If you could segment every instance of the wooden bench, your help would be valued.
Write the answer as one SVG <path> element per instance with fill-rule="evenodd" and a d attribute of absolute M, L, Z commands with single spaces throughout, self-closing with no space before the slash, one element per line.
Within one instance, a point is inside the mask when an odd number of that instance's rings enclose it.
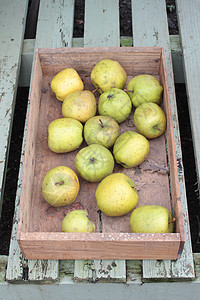
<path fill-rule="evenodd" d="M 198 293 L 200 277 L 199 270 L 200 254 L 193 255 L 191 246 L 186 194 L 176 102 L 175 96 L 174 83 L 173 64 L 180 71 L 176 62 L 176 57 L 182 53 L 185 64 L 185 75 L 188 94 L 193 136 L 196 156 L 196 163 L 199 173 L 198 143 L 200 134 L 197 93 L 199 84 L 198 77 L 194 75 L 199 73 L 200 67 L 195 61 L 194 45 L 198 48 L 198 37 L 197 26 L 200 16 L 199 4 L 195 1 L 189 3 L 185 0 L 177 0 L 177 11 L 179 18 L 182 45 L 191 45 L 187 48 L 179 49 L 179 53 L 174 52 L 172 65 L 170 36 L 169 36 L 165 1 L 157 0 L 153 1 L 145 0 L 140 1 L 132 0 L 132 18 L 133 38 L 126 41 L 128 46 L 160 46 L 165 48 L 171 106 L 176 146 L 177 160 L 179 164 L 179 180 L 184 217 L 184 221 L 186 240 L 184 250 L 180 259 L 172 261 L 143 260 L 145 261 L 105 260 L 66 260 L 62 261 L 52 260 L 28 260 L 22 255 L 16 240 L 19 201 L 23 162 L 24 147 L 26 142 L 26 124 L 25 126 L 24 137 L 16 198 L 15 212 L 9 256 L 0 258 L 0 284 L 1 292 L 0 299 L 16 299 L 28 294 L 31 299 L 54 299 L 67 296 L 77 300 L 84 295 L 85 299 L 108 299 L 112 296 L 116 299 L 130 298 L 140 296 L 141 299 L 166 299 L 170 297 L 177 297 L 185 299 L 199 299 Z M 66 1 L 55 1 L 41 0 L 40 3 L 36 37 L 35 41 L 24 41 L 24 51 L 22 52 L 23 33 L 24 27 L 18 28 L 21 44 L 16 46 L 19 58 L 14 61 L 18 66 L 22 54 L 22 71 L 20 79 L 21 86 L 30 84 L 30 64 L 34 56 L 34 49 L 40 47 L 68 47 L 77 46 L 92 47 L 111 46 L 118 47 L 123 44 L 123 39 L 120 39 L 119 24 L 119 11 L 118 0 L 85 0 L 85 16 L 84 39 L 73 39 L 74 0 Z M 7 0 L 0 3 L 0 23 L 9 25 L 4 18 L 2 23 L 2 16 L 13 9 L 19 11 L 22 19 L 26 16 L 27 1 L 19 1 L 16 9 L 12 1 Z M 17 86 L 19 72 L 16 72 L 12 83 L 14 90 L 10 91 L 10 98 L 15 99 L 15 93 Z M 5 91 L 1 90 L 1 110 Z M 1 86 L 4 86 L 5 79 L 1 76 Z M 189 19 L 196 15 L 195 24 Z M 16 25 L 11 23 L 11 30 L 16 29 Z M 9 109 L 9 105 L 6 101 L 5 112 Z M 180 80 L 183 78 L 176 73 L 176 77 Z M 97 280 L 99 284 L 88 284 Z M 7 48 L 3 48 L 6 57 Z M 10 149 L 6 142 L 4 147 Z M 7 125 L 12 126 L 10 119 Z M 36 283 L 47 283 L 41 286 Z M 5 155 L 2 159 L 5 164 Z M 21 283 L 32 283 L 25 285 Z M 11 117 L 13 112 L 9 112 Z M 80 281 L 85 283 L 79 284 Z M 5 40 L 5 44 L 9 42 Z"/>

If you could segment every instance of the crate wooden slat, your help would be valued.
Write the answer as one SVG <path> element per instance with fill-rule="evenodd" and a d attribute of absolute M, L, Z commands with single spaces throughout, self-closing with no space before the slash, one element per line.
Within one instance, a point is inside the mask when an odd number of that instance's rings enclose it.
<path fill-rule="evenodd" d="M 196 0 L 189 3 L 184 0 L 182 1 L 176 1 L 177 8 L 177 12 L 180 28 L 181 43 L 183 48 L 183 54 L 184 72 L 186 84 L 188 100 L 188 104 L 190 117 L 191 126 L 193 141 L 197 176 L 198 184 L 198 188 L 200 192 L 200 155 L 199 151 L 200 147 L 200 110 L 199 95 L 200 83 L 199 79 L 200 75 L 200 65 L 197 59 L 200 45 L 200 37 L 199 33 L 200 13 L 199 15 L 200 7 L 200 2 Z"/>
<path fill-rule="evenodd" d="M 139 1 L 132 0 L 132 16 L 133 40 L 134 46 L 159 46 L 164 47 L 166 59 L 169 89 L 170 103 L 172 114 L 173 125 L 175 141 L 177 161 L 179 165 L 178 172 L 180 190 L 184 219 L 185 235 L 186 239 L 183 253 L 180 259 L 173 261 L 166 261 L 158 262 L 154 260 L 149 260 L 143 261 L 143 277 L 148 280 L 164 278 L 194 278 L 194 270 L 193 257 L 190 236 L 190 230 L 188 222 L 188 216 L 186 192 L 182 159 L 181 144 L 179 130 L 177 111 L 175 94 L 173 76 L 173 71 L 171 59 L 170 45 L 166 11 L 166 4 L 164 0 L 158 0 L 151 2 L 147 0 Z"/>
<path fill-rule="evenodd" d="M 0 20 L 0 26 L 1 30 L 0 39 L 1 50 L 0 59 L 0 133 L 1 137 L 0 144 L 0 218 L 2 208 L 5 180 L 7 165 L 7 161 L 9 153 L 10 139 L 12 128 L 12 123 L 15 105 L 15 101 L 20 67 L 22 46 L 23 44 L 23 37 L 25 25 L 27 6 L 28 8 L 28 0 L 18 0 L 14 2 L 9 0 L 2 0 L 0 4 L 0 9 L 1 13 Z"/>
<path fill-rule="evenodd" d="M 18 241 L 25 256 L 32 259 L 36 258 L 51 259 L 55 258 L 64 259 L 146 259 L 151 258 L 164 259 L 176 259 L 184 242 L 184 236 L 179 191 L 177 184 L 177 167 L 174 163 L 175 155 L 175 149 L 173 143 L 173 131 L 171 127 L 172 121 L 169 107 L 168 88 L 166 80 L 164 53 L 161 48 L 67 48 L 62 49 L 38 49 L 36 55 L 32 83 L 32 90 L 30 100 L 30 106 L 28 122 L 28 130 L 26 144 L 21 197 L 20 202 L 20 214 L 18 226 Z M 176 233 L 170 234 L 130 234 L 119 219 L 115 218 L 115 223 L 119 231 L 106 229 L 103 233 L 85 234 L 70 234 L 62 233 L 60 225 L 63 218 L 63 210 L 55 210 L 54 214 L 48 214 L 49 206 L 43 199 L 41 193 L 41 185 L 42 179 L 48 170 L 55 166 L 63 163 L 75 170 L 73 159 L 78 150 L 65 154 L 57 155 L 50 151 L 46 145 L 40 142 L 47 134 L 47 126 L 50 121 L 61 116 L 61 104 L 50 91 L 49 84 L 51 79 L 63 66 L 74 67 L 85 81 L 85 88 L 92 88 L 90 80 L 88 75 L 96 62 L 105 57 L 114 59 L 119 61 L 131 77 L 135 74 L 147 72 L 159 77 L 164 87 L 163 103 L 167 116 L 167 128 L 168 152 L 170 168 L 170 175 L 175 180 L 171 182 L 173 212 L 176 218 Z M 98 227 L 98 209 L 95 201 L 92 201 L 97 184 L 90 184 L 79 177 L 81 188 L 77 200 L 87 207 L 92 218 Z M 131 177 L 137 177 L 133 170 L 128 171 L 117 165 L 115 171 L 126 172 Z M 159 198 L 161 205 L 171 207 L 170 195 L 167 201 L 166 197 Z M 152 153 L 158 151 L 157 142 L 151 141 Z M 144 204 L 148 197 L 146 191 L 146 198 L 141 196 L 140 205 Z M 153 182 L 157 182 L 157 174 L 150 174 Z M 159 190 L 160 183 L 158 179 L 159 184 L 154 186 L 154 192 Z M 130 120 L 124 123 L 122 130 L 126 129 Z M 164 139 L 162 135 L 157 141 Z M 40 92 L 45 88 L 45 93 Z M 104 219 L 105 225 L 108 220 Z"/>
<path fill-rule="evenodd" d="M 70 47 L 72 43 L 73 24 L 74 8 L 74 0 L 66 1 L 67 2 L 56 1 L 40 0 L 39 15 L 37 25 L 37 29 L 35 47 L 65 47 L 66 45 Z M 6 277 L 8 281 L 24 280 L 24 264 L 23 257 L 16 239 L 19 200 L 21 192 L 21 185 L 24 156 L 24 151 L 27 135 L 27 116 L 26 121 L 22 150 L 22 151 L 18 181 L 18 186 L 15 207 L 15 213 L 11 240 L 9 253 L 7 273 Z M 59 263 L 58 260 L 45 261 L 39 260 L 38 261 L 33 260 L 25 262 L 30 274 L 30 280 L 35 281 L 56 281 L 59 277 L 58 267 Z M 27 274 L 28 278 L 29 274 Z"/>

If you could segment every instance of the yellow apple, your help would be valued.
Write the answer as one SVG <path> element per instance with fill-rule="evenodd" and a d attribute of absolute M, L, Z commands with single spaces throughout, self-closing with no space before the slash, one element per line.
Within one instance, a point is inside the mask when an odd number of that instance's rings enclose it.
<path fill-rule="evenodd" d="M 77 176 L 75 172 L 71 169 L 65 166 L 59 166 L 54 168 L 47 172 L 43 180 L 42 185 L 42 194 L 45 200 L 50 204 L 55 207 L 58 207 L 68 205 L 75 201 L 79 191 L 79 181 Z"/>
<path fill-rule="evenodd" d="M 170 211 L 166 208 L 164 206 L 156 205 L 143 205 L 143 206 L 136 208 L 132 213 L 130 219 L 131 232 L 136 233 L 172 233 L 173 231 L 173 226 L 172 215 Z"/>
<path fill-rule="evenodd" d="M 151 139 L 155 138 L 163 134 L 166 128 L 166 117 L 164 111 L 155 103 L 149 102 L 145 102 L 147 103 L 143 103 L 137 107 L 134 113 L 134 124 L 138 132 L 146 137 L 146 138 Z"/>
<path fill-rule="evenodd" d="M 113 154 L 115 159 L 117 163 L 122 165 L 123 167 L 128 168 L 134 167 L 142 163 L 147 157 L 149 153 L 150 148 L 149 141 L 142 135 L 133 131 L 126 131 L 119 136 L 115 142 L 113 149 Z"/>
<path fill-rule="evenodd" d="M 139 197 L 134 184 L 130 178 L 126 175 L 122 173 L 113 173 L 102 180 L 99 184 L 96 191 L 95 195 L 99 209 L 107 216 L 121 216 L 125 215 L 134 209 L 138 203 Z"/>
<path fill-rule="evenodd" d="M 161 102 L 162 91 L 163 93 L 163 88 L 159 81 L 153 76 L 151 75 L 146 74 L 142 74 L 134 77 L 129 81 L 127 87 L 128 93 L 132 101 L 134 107 L 138 107 L 141 104 L 145 102 L 152 102 L 157 103 L 159 106 Z"/>
<path fill-rule="evenodd" d="M 84 210 L 74 210 L 70 212 L 64 217 L 64 218 L 62 222 L 62 231 L 65 232 L 86 232 L 90 233 L 91 232 L 95 232 L 95 224 L 89 218 L 89 217 L 88 213 Z"/>
<path fill-rule="evenodd" d="M 81 122 L 84 123 L 89 119 L 95 116 L 97 108 L 96 105 L 96 100 L 92 92 L 88 90 L 85 90 L 81 91 L 76 91 L 67 95 L 64 100 L 62 106 L 62 113 L 63 117 L 68 117 L 76 119 Z"/>
<path fill-rule="evenodd" d="M 123 89 L 126 83 L 127 77 L 126 71 L 123 68 L 117 61 L 109 59 L 102 59 L 96 64 L 92 70 L 91 75 L 91 80 L 95 87 L 98 89 L 99 93 L 102 93 L 110 89 L 115 87 L 121 89 Z"/>
<path fill-rule="evenodd" d="M 66 68 L 55 75 L 51 82 L 51 88 L 52 90 L 55 94 L 57 99 L 61 101 L 63 101 L 66 96 L 71 93 L 77 90 L 81 91 L 84 89 L 84 85 L 82 80 L 76 70 L 72 68 Z"/>
<path fill-rule="evenodd" d="M 74 150 L 78 148 L 81 144 L 83 140 L 82 131 L 83 133 L 83 125 L 77 120 L 70 118 L 61 118 L 53 120 L 49 125 L 48 128 L 48 146 L 50 150 L 56 153 L 66 153 Z"/>

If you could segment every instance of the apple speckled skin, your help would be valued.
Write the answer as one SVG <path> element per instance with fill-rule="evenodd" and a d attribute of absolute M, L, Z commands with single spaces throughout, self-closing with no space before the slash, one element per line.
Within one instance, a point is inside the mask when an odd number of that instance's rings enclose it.
<path fill-rule="evenodd" d="M 166 208 L 162 206 L 156 205 L 144 205 L 135 209 L 132 213 L 130 219 L 131 232 L 136 233 L 172 233 L 173 231 L 172 213 Z"/>
<path fill-rule="evenodd" d="M 99 209 L 107 216 L 121 216 L 125 215 L 130 212 L 135 208 L 138 203 L 139 197 L 134 184 L 130 178 L 126 175 L 122 173 L 113 173 L 102 180 L 99 184 L 96 191 L 95 195 Z"/>
<path fill-rule="evenodd" d="M 151 75 L 146 74 L 142 74 L 134 77 L 128 82 L 127 87 L 128 93 L 132 101 L 134 107 L 138 107 L 141 104 L 145 102 L 152 102 L 157 103 L 159 106 L 161 102 L 162 91 L 163 93 L 163 88 L 159 81 L 153 76 Z M 133 89 L 133 92 L 129 92 L 132 91 Z"/>
<path fill-rule="evenodd" d="M 71 93 L 77 90 L 81 91 L 84 89 L 84 85 L 82 80 L 76 70 L 75 70 L 71 68 L 68 68 L 61 71 L 55 75 L 51 82 L 51 86 L 52 92 L 54 92 L 58 100 L 63 101 L 66 96 Z"/>
<path fill-rule="evenodd" d="M 146 138 L 151 139 L 155 138 L 163 134 L 166 128 L 166 117 L 164 111 L 155 103 L 150 102 L 146 102 L 137 107 L 134 113 L 134 123 L 135 127 L 138 132 L 146 137 Z"/>
<path fill-rule="evenodd" d="M 142 135 L 133 131 L 126 131 L 119 136 L 115 142 L 113 149 L 113 154 L 116 161 L 119 164 L 126 168 L 131 168 L 136 166 L 142 163 L 147 157 L 149 153 L 150 148 L 149 141 Z"/>
<path fill-rule="evenodd" d="M 89 218 L 89 217 L 88 213 L 84 210 L 74 210 L 70 212 L 64 217 L 64 218 L 62 222 L 62 231 L 65 232 L 86 232 L 90 233 L 91 232 L 95 232 L 95 225 Z"/>
<path fill-rule="evenodd" d="M 83 130 L 83 126 L 78 120 L 71 118 L 61 118 L 53 120 L 49 125 L 48 128 L 48 146 L 50 150 L 56 153 L 66 153 L 72 151 L 76 149 L 82 144 L 83 140 L 82 134 Z"/>
<path fill-rule="evenodd" d="M 91 75 L 91 80 L 95 87 L 98 88 L 99 93 L 102 93 L 114 87 L 121 89 L 123 89 L 126 83 L 127 77 L 126 71 L 122 67 L 119 62 L 109 59 L 103 59 L 96 64 L 92 70 Z"/>
<path fill-rule="evenodd" d="M 55 207 L 59 207 L 71 204 L 73 202 L 74 202 L 79 192 L 79 187 L 80 189 L 78 177 L 75 172 L 71 169 L 65 166 L 58 166 L 54 168 L 53 168 L 49 171 L 48 171 L 43 180 L 42 185 L 42 194 L 45 200 L 50 204 Z"/>

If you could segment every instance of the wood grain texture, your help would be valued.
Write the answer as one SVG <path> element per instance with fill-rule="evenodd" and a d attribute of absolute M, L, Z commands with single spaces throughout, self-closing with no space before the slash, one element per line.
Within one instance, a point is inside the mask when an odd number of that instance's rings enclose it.
<path fill-rule="evenodd" d="M 111 1 L 104 0 L 98 1 L 100 0 L 85 0 L 85 13 L 84 36 L 84 47 L 99 47 L 110 46 L 115 47 L 120 46 L 119 17 L 119 0 L 109 0 Z"/>
<path fill-rule="evenodd" d="M 23 43 L 23 37 L 25 26 L 26 15 L 28 4 L 28 0 L 18 0 L 14 2 L 9 0 L 2 0 L 0 4 L 0 26 L 1 30 L 0 39 L 1 50 L 0 61 L 0 134 L 1 138 L 0 143 L 0 217 L 1 215 L 3 197 L 8 155 L 9 155 L 10 138 L 12 127 L 13 117 L 15 105 L 15 101 L 17 89 L 21 58 L 21 55 Z"/>
<path fill-rule="evenodd" d="M 197 175 L 198 181 L 198 189 L 200 190 L 200 129 L 200 105 L 199 101 L 200 79 L 200 65 L 198 59 L 199 55 L 200 41 L 199 29 L 200 17 L 200 2 L 197 0 L 193 1 L 190 3 L 184 0 L 180 1 L 176 1 L 177 11 L 178 18 L 179 22 L 181 41 L 182 46 L 183 50 L 183 55 L 184 71 L 186 83 L 189 110 L 192 133 Z"/>
<path fill-rule="evenodd" d="M 56 1 L 40 0 L 39 17 L 35 44 L 35 48 L 42 47 L 70 47 L 72 43 L 73 22 L 74 10 L 74 0 L 66 1 Z M 14 222 L 9 254 L 7 274 L 6 276 L 8 281 L 24 280 L 24 271 L 28 267 L 29 273 L 30 271 L 31 280 L 43 280 L 53 281 L 57 280 L 59 275 L 58 270 L 58 261 L 56 260 L 44 262 L 39 260 L 36 262 L 27 261 L 25 265 L 23 263 L 23 257 L 16 239 L 18 216 L 18 212 L 19 200 L 21 192 L 22 173 L 24 158 L 24 153 L 27 136 L 27 124 L 29 109 L 28 105 L 27 113 L 24 136 L 20 166 L 17 194 L 16 198 Z M 38 273 L 38 270 L 42 270 L 43 271 Z M 45 269 L 43 267 L 45 263 Z"/>
<path fill-rule="evenodd" d="M 143 262 L 143 274 L 144 280 L 156 278 L 162 279 L 167 278 L 186 278 L 194 279 L 194 268 L 189 226 L 188 221 L 188 214 L 186 193 L 182 157 L 177 111 L 175 94 L 172 63 L 171 59 L 170 44 L 166 11 L 166 4 L 164 0 L 158 0 L 151 2 L 147 0 L 139 1 L 132 0 L 132 14 L 133 36 L 133 42 L 134 46 L 159 46 L 164 47 L 167 69 L 171 110 L 173 123 L 176 151 L 178 166 L 179 185 L 180 189 L 184 220 L 185 236 L 186 240 L 183 252 L 181 258 L 176 261 L 165 261 L 159 262 L 151 260 Z"/>

